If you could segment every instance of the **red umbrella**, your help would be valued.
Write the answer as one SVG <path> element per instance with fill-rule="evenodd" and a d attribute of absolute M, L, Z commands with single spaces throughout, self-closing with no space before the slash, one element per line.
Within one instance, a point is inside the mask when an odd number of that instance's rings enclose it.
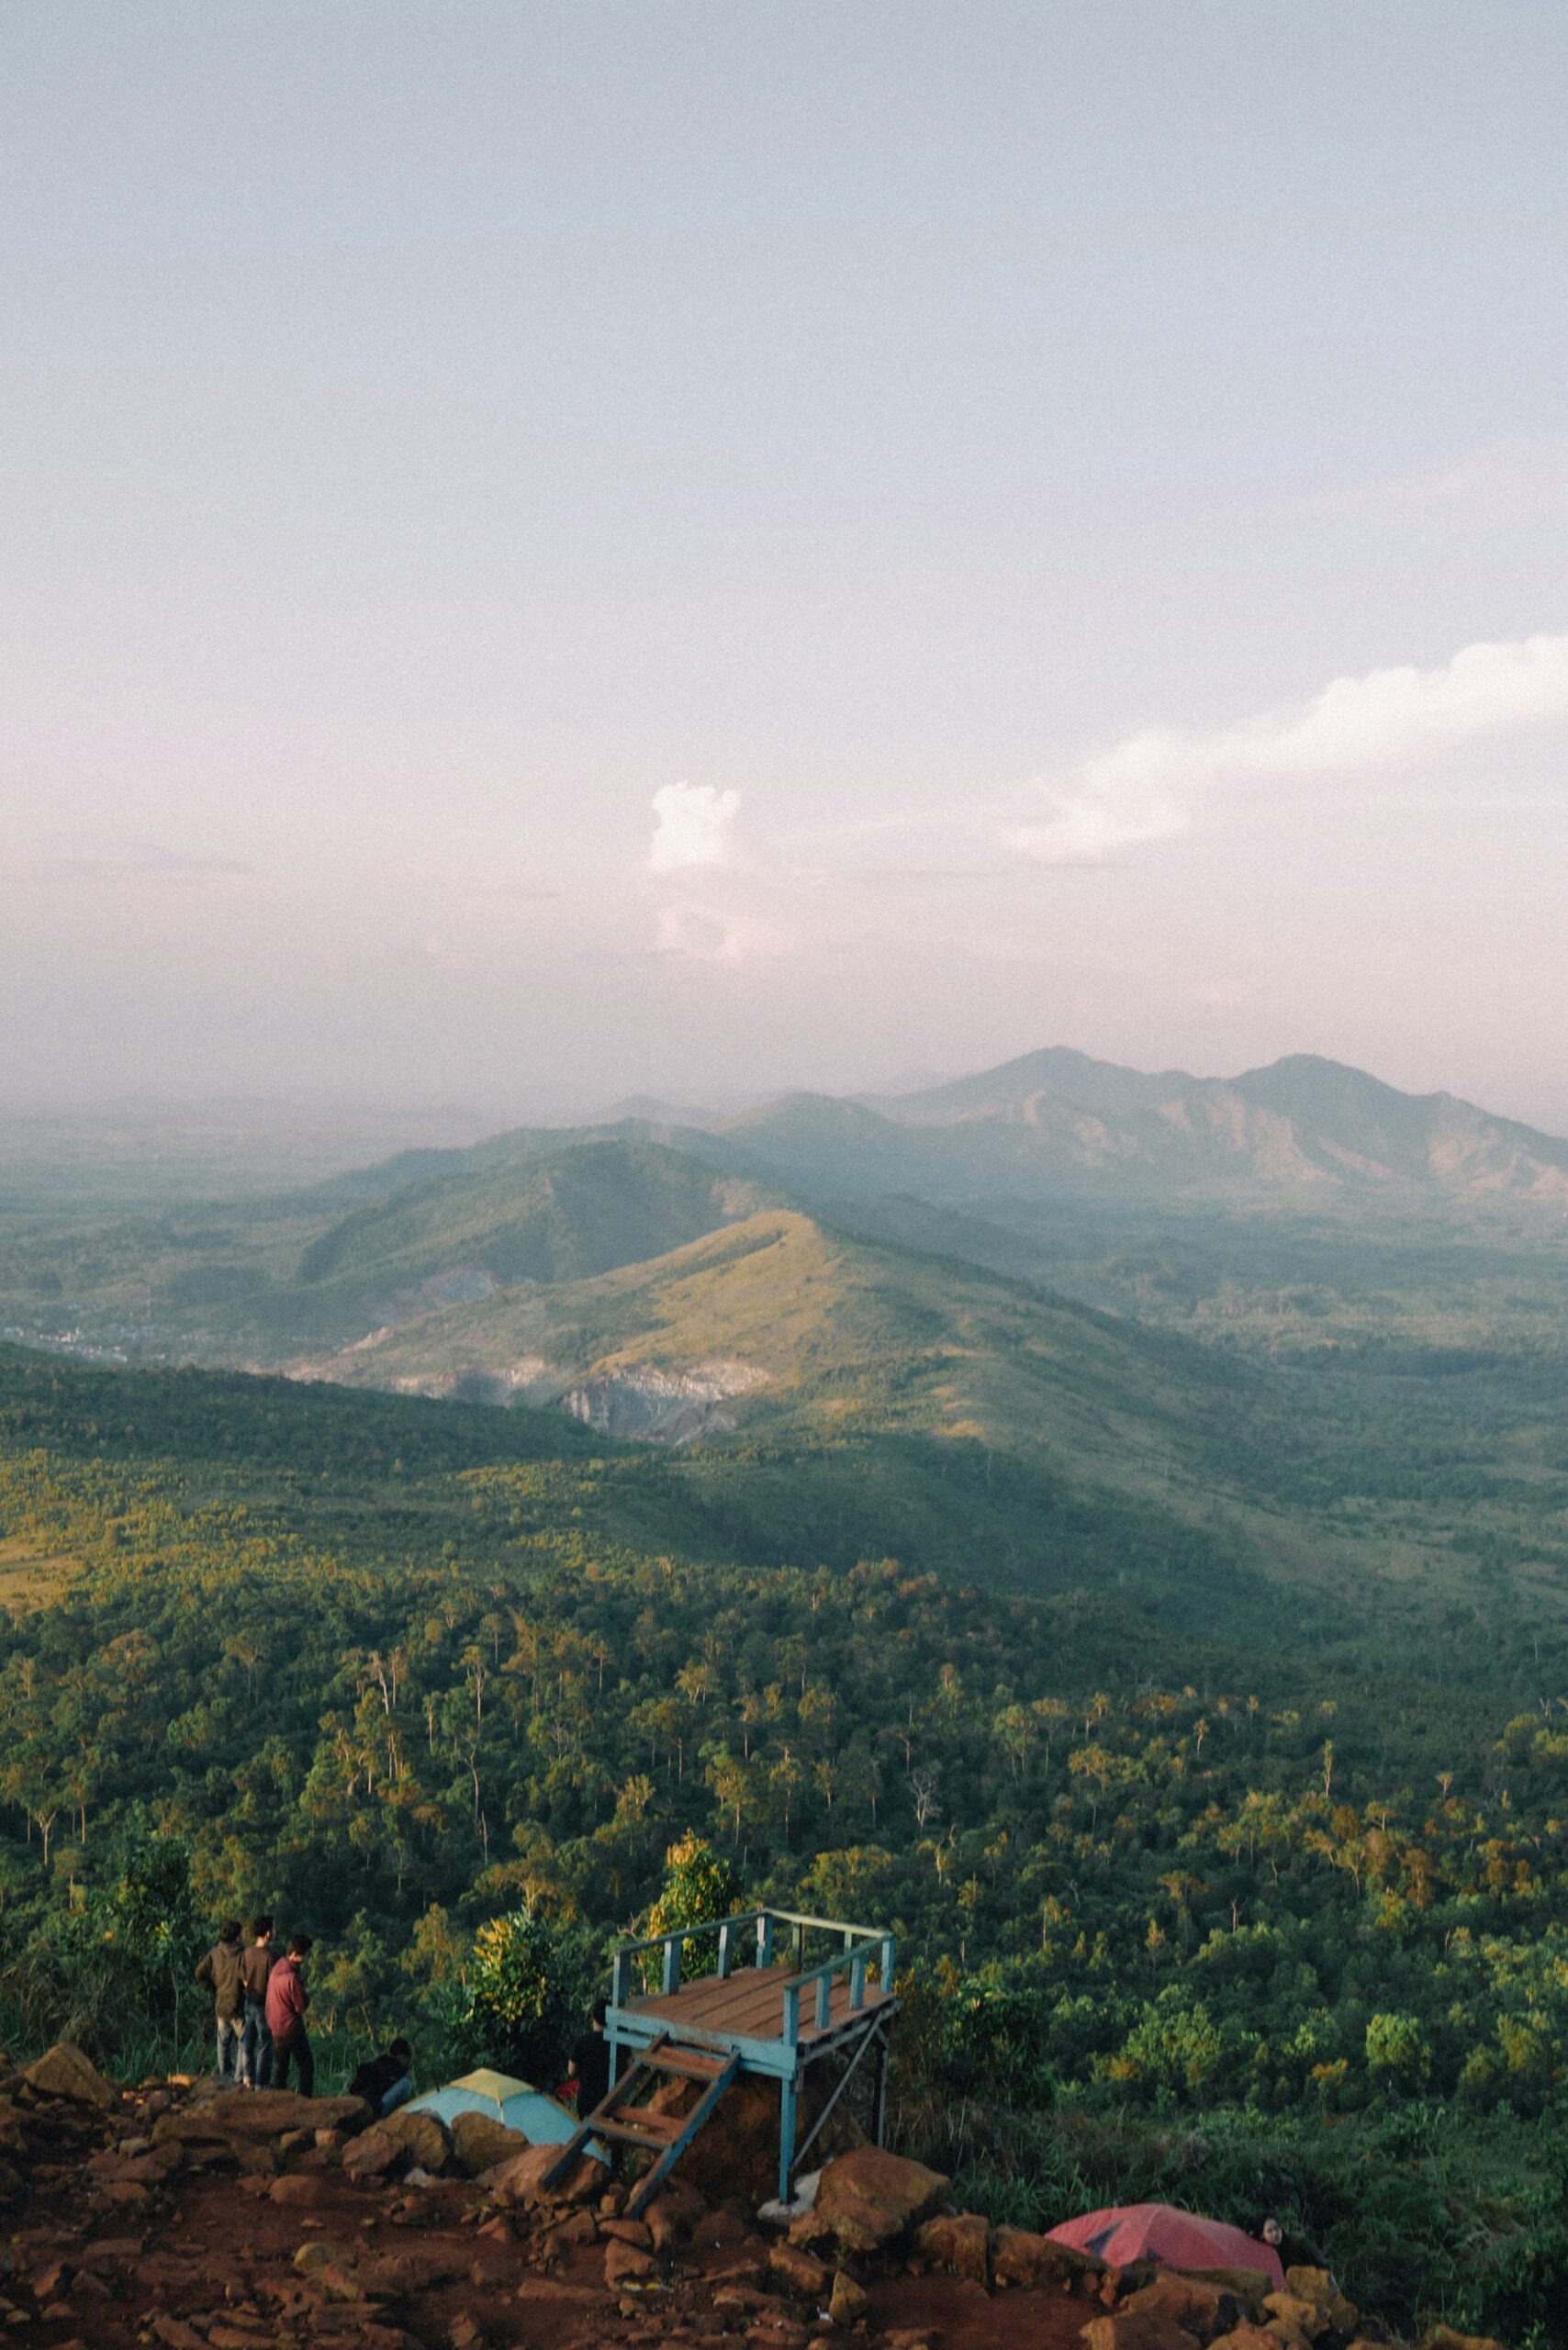
<path fill-rule="evenodd" d="M 1235 2267 L 1267 2273 L 1275 2289 L 1283 2289 L 1284 2278 L 1282 2262 L 1272 2247 L 1227 2223 L 1191 2214 L 1164 2204 L 1149 2203 L 1101 2210 L 1049 2230 L 1050 2238 L 1119 2267 L 1139 2261 L 1152 2261 L 1183 2269 Z"/>

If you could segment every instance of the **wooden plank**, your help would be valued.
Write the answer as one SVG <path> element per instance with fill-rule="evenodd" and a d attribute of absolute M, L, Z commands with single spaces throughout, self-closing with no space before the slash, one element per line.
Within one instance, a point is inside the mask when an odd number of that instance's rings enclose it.
<path fill-rule="evenodd" d="M 771 1981 L 743 1974 L 722 1980 L 712 1978 L 685 1986 L 670 1998 L 654 1998 L 639 2003 L 633 2011 L 643 2022 L 659 2026 L 678 2040 L 683 2028 L 750 2039 L 782 2039 L 787 1978 L 775 1975 Z M 849 2027 L 868 2023 L 890 1996 L 867 1985 L 860 2007 L 853 2006 L 849 1984 L 835 1980 L 824 2018 L 817 2003 L 817 1986 L 812 1985 L 812 1999 L 802 2003 L 799 2037 L 802 2044 Z"/>

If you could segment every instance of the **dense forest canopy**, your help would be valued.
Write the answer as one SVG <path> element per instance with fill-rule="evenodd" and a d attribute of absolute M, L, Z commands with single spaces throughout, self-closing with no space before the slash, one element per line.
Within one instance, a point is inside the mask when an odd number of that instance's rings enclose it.
<path fill-rule="evenodd" d="M 1155 1504 L 1106 1517 L 1025 1483 L 1044 1572 L 992 1572 L 963 1472 L 919 1487 L 914 1563 L 858 1544 L 890 1468 L 872 1441 L 793 1455 L 742 1443 L 681 1458 L 602 1444 L 567 1420 L 199 1372 L 97 1371 L 11 1350 L 0 1358 L 0 1572 L 11 1609 L 0 1622 L 0 1913 L 8 2032 L 32 2040 L 69 2026 L 123 2060 L 200 2026 L 185 1962 L 216 1915 L 266 1906 L 317 1936 L 322 2015 L 346 2036 L 415 2017 L 429 2056 L 460 2045 L 487 1921 L 528 1916 L 581 1991 L 610 1941 L 647 1914 L 672 1844 L 695 1832 L 750 1896 L 896 1928 L 910 2003 L 901 2072 L 902 2127 L 940 2153 L 955 2112 L 969 2111 L 962 2158 L 992 2203 L 1039 2219 L 1063 2196 L 1157 2177 L 1183 2144 L 1189 2191 L 1274 2203 L 1372 2296 L 1496 2315 L 1541 2246 L 1511 2121 L 1529 2115 L 1552 2147 L 1568 2032 L 1568 1641 L 1521 1618 L 1507 1578 L 1413 1634 L 1407 1617 L 1301 1635 L 1288 1597 L 1193 1538 L 1182 1604 L 1170 1604 L 1170 1524 Z M 1384 2234 L 1338 2179 L 1347 2148 L 1440 2112 L 1424 2176 L 1466 2134 L 1493 2205 L 1491 2252 L 1477 2253 L 1473 2216 L 1428 2177 L 1417 2220 Z"/>

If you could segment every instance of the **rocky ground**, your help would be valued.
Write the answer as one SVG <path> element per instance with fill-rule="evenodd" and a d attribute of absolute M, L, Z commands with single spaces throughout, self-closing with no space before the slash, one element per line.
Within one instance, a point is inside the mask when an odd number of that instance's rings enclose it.
<path fill-rule="evenodd" d="M 476 2118 L 450 2133 L 428 2116 L 404 2114 L 376 2126 L 357 2100 L 235 2092 L 183 2078 L 118 2088 L 64 2045 L 21 2072 L 0 2064 L 0 2326 L 19 2340 L 63 2350 L 263 2350 L 274 2344 L 334 2344 L 338 2350 L 588 2350 L 611 2344 L 739 2350 L 1348 2350 L 1390 2338 L 1355 2311 L 1321 2270 L 1292 2270 L 1284 2295 L 1243 2271 L 1189 2277 L 1169 2270 L 1110 2269 L 1045 2239 L 947 2209 L 947 2181 L 918 2165 L 863 2146 L 828 2164 L 812 2210 L 784 2232 L 758 2226 L 751 2202 L 672 2182 L 641 2221 L 625 2217 L 627 2188 L 590 2160 L 546 2194 L 538 2183 L 551 2155 Z M 1438 2331 L 1425 2350 L 1496 2350 Z"/>

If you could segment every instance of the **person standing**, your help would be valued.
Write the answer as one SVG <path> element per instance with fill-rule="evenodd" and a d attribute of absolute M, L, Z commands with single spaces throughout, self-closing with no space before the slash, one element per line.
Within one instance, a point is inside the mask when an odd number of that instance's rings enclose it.
<path fill-rule="evenodd" d="M 266 1990 L 276 1958 L 271 1945 L 273 1920 L 269 1915 L 261 1915 L 249 1921 L 249 1944 L 240 1961 L 243 2002 L 243 2021 L 241 2055 L 241 2084 L 254 2090 L 271 2086 L 273 2066 L 273 2043 L 265 2015 Z"/>
<path fill-rule="evenodd" d="M 272 1969 L 266 1990 L 265 2020 L 273 2041 L 275 2087 L 287 2089 L 291 2067 L 297 2067 L 300 2095 L 313 2097 L 315 2066 L 306 2022 L 309 1998 L 303 1970 L 313 1944 L 307 1933 L 297 1932 L 289 1935 L 286 1953 Z"/>
<path fill-rule="evenodd" d="M 237 1919 L 222 1923 L 216 1945 L 199 1961 L 196 1970 L 196 1982 L 213 1994 L 216 2020 L 218 2079 L 226 2086 L 238 2086 L 241 2074 L 242 2009 L 241 1926 Z"/>

